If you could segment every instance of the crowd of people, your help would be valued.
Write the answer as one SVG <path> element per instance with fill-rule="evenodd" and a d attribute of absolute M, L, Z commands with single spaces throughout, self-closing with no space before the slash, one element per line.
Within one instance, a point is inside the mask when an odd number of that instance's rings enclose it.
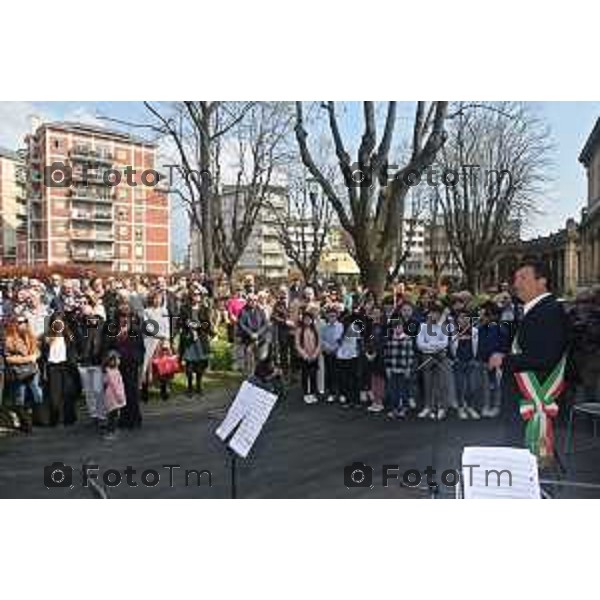
<path fill-rule="evenodd" d="M 148 401 L 150 386 L 156 386 L 163 401 L 169 398 L 170 383 L 177 372 L 184 371 L 188 395 L 201 397 L 214 337 L 221 336 L 231 344 L 233 367 L 246 375 L 279 373 L 287 388 L 299 379 L 303 401 L 309 405 L 322 402 L 384 414 L 390 419 L 403 420 L 412 411 L 418 418 L 445 419 L 451 410 L 460 419 L 494 418 L 499 415 L 502 372 L 490 357 L 508 352 L 524 309 L 505 282 L 496 293 L 482 298 L 465 291 L 444 294 L 435 288 L 398 285 L 381 299 L 359 286 L 302 285 L 298 279 L 278 288 L 258 287 L 250 276 L 232 289 L 223 289 L 201 273 L 171 277 L 90 277 L 65 278 L 55 273 L 47 280 L 22 277 L 2 284 L 0 346 L 0 394 L 5 406 L 12 406 L 25 430 L 30 430 L 32 421 L 50 425 L 75 423 L 80 412 L 80 400 L 105 437 L 113 436 L 117 426 L 133 429 L 142 426 L 141 404 Z M 576 311 L 580 322 L 588 323 L 596 317 Z M 597 385 L 597 379 L 584 382 L 587 387 Z"/>

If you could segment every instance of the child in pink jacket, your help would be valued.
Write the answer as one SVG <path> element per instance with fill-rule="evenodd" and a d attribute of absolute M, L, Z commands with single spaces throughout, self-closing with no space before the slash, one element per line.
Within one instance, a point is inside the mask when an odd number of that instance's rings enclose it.
<path fill-rule="evenodd" d="M 106 437 L 109 439 L 113 438 L 115 434 L 116 425 L 120 409 L 124 407 L 126 403 L 126 398 L 123 380 L 119 368 L 119 356 L 117 352 L 112 351 L 107 354 L 104 364 L 104 404 L 107 416 L 107 428 Z"/>

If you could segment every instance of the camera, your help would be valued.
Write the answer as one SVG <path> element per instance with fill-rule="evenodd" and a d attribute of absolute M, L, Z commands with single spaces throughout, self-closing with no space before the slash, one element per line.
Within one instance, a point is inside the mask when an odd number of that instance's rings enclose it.
<path fill-rule="evenodd" d="M 44 167 L 44 185 L 47 187 L 54 187 L 63 188 L 70 187 L 72 183 L 72 171 L 71 167 L 62 162 L 54 162 L 50 165 Z"/>
<path fill-rule="evenodd" d="M 53 488 L 72 487 L 72 480 L 73 468 L 61 462 L 55 462 L 50 465 L 44 467 L 44 483 L 47 488 Z"/>
<path fill-rule="evenodd" d="M 372 467 L 366 465 L 360 462 L 355 462 L 350 465 L 344 467 L 344 485 L 349 488 L 354 487 L 372 487 L 372 481 L 373 471 Z"/>

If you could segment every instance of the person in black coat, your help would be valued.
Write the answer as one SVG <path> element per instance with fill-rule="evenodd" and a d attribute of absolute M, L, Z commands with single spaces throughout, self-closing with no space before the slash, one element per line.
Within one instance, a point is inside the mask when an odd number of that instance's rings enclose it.
<path fill-rule="evenodd" d="M 108 319 L 104 325 L 102 337 L 102 350 L 101 354 L 105 359 L 110 351 L 116 351 L 120 358 L 119 367 L 125 388 L 126 404 L 120 415 L 120 426 L 129 429 L 141 427 L 142 421 L 140 406 L 140 377 L 145 351 L 141 326 L 138 318 L 132 313 L 127 299 L 122 299 L 118 302 L 116 319 Z"/>
<path fill-rule="evenodd" d="M 50 406 L 50 424 L 55 425 L 61 420 L 65 426 L 72 425 L 77 419 L 77 403 L 81 390 L 81 382 L 77 366 L 78 358 L 78 346 L 76 336 L 73 330 L 73 320 L 63 312 L 55 312 L 48 322 L 42 342 L 42 361 L 45 366 L 47 386 Z"/>
<path fill-rule="evenodd" d="M 488 368 L 501 368 L 503 372 L 503 394 L 501 412 L 503 427 L 502 443 L 514 446 L 524 447 L 524 424 L 519 411 L 519 401 L 520 395 L 514 373 L 525 372 L 533 372 L 542 384 L 566 353 L 568 341 L 568 319 L 563 307 L 548 290 L 549 275 L 544 264 L 538 261 L 529 260 L 522 263 L 515 273 L 514 284 L 517 295 L 524 304 L 522 321 L 519 325 L 511 352 L 507 354 L 495 353 L 489 358 Z"/>

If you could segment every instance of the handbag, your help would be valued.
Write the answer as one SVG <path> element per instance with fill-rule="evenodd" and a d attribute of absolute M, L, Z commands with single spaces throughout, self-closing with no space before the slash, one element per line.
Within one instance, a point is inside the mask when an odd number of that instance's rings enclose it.
<path fill-rule="evenodd" d="M 153 373 L 159 377 L 171 377 L 181 370 L 178 358 L 174 355 L 164 355 L 154 358 L 152 362 Z"/>
<path fill-rule="evenodd" d="M 25 381 L 31 378 L 37 374 L 38 370 L 37 364 L 33 362 L 28 363 L 11 365 L 11 374 L 14 380 L 20 382 Z"/>

